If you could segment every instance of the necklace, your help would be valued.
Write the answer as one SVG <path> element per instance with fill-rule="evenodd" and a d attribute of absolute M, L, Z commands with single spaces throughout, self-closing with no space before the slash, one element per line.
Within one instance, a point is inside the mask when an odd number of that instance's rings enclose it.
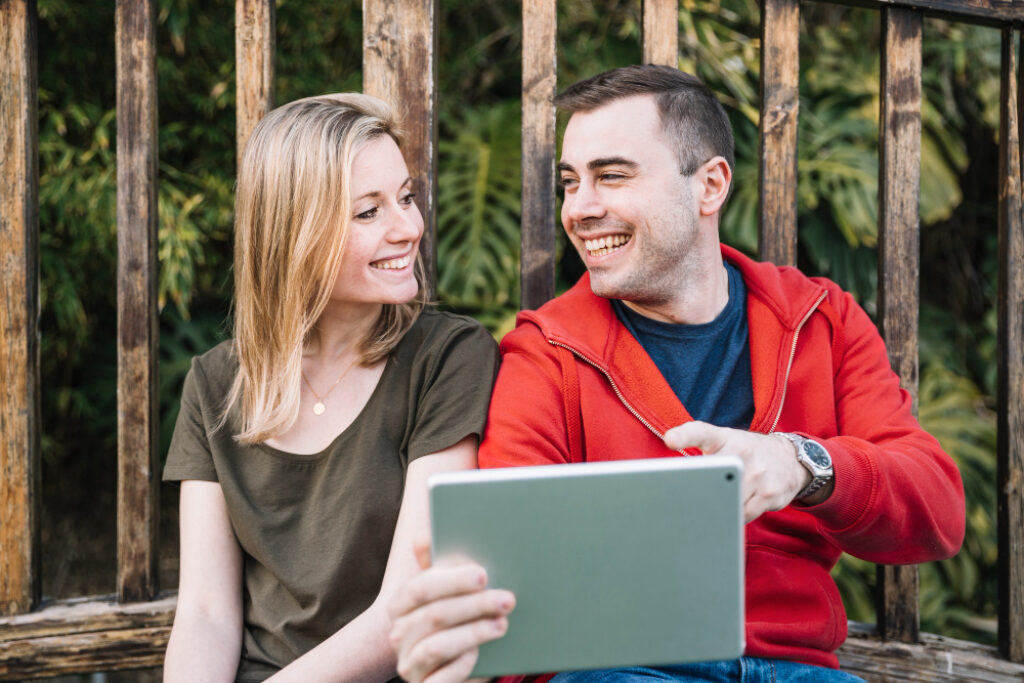
<path fill-rule="evenodd" d="M 321 415 L 325 412 L 326 408 L 324 400 L 356 364 L 358 355 L 345 369 L 338 377 L 334 383 L 330 387 L 322 396 L 315 391 L 304 372 L 299 370 L 303 380 L 311 392 L 317 400 L 312 409 L 313 414 L 317 416 Z"/>

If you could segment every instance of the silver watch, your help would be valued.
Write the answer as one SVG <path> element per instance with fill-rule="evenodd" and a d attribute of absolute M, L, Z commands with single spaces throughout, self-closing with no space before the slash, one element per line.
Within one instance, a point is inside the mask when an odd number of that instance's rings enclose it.
<path fill-rule="evenodd" d="M 826 449 L 820 443 L 793 433 L 778 432 L 776 433 L 792 442 L 795 446 L 798 461 L 809 470 L 812 476 L 811 482 L 796 495 L 797 500 L 809 496 L 823 487 L 833 478 L 834 472 L 832 460 Z"/>

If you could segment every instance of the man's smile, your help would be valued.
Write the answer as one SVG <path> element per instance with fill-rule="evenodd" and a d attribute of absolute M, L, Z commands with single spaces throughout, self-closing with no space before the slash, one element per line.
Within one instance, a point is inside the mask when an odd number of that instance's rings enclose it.
<path fill-rule="evenodd" d="M 617 250 L 630 241 L 632 235 L 622 234 L 618 234 L 592 239 L 584 239 L 584 245 L 589 255 L 594 256 L 604 256 Z"/>

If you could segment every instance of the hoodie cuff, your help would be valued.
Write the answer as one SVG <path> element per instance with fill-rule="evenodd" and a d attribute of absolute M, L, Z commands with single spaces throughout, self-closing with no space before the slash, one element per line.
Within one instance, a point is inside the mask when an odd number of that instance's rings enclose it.
<path fill-rule="evenodd" d="M 818 441 L 828 452 L 833 462 L 834 476 L 834 488 L 828 499 L 816 505 L 801 505 L 800 509 L 815 515 L 824 527 L 833 532 L 841 532 L 856 524 L 870 507 L 875 491 L 877 478 L 875 468 L 869 456 L 859 449 L 849 447 L 841 437 L 823 440 L 808 436 L 806 437 Z"/>

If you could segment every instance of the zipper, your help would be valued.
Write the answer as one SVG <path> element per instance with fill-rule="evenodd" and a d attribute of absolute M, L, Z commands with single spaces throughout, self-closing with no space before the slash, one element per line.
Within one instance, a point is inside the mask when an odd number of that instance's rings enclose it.
<path fill-rule="evenodd" d="M 774 421 L 766 434 L 772 434 L 780 421 L 788 386 L 788 380 L 795 357 L 796 349 L 800 332 L 803 326 L 812 314 L 826 297 L 828 292 L 824 292 L 814 303 L 797 326 L 792 343 L 790 355 L 784 379 L 782 394 L 779 407 Z"/>
<path fill-rule="evenodd" d="M 664 434 L 660 432 L 647 420 L 625 399 L 608 371 L 591 359 L 574 348 L 565 344 L 548 339 L 548 342 L 554 346 L 564 348 L 585 362 L 599 371 L 605 376 L 619 400 L 626 407 L 629 412 L 661 440 L 664 440 Z"/>

